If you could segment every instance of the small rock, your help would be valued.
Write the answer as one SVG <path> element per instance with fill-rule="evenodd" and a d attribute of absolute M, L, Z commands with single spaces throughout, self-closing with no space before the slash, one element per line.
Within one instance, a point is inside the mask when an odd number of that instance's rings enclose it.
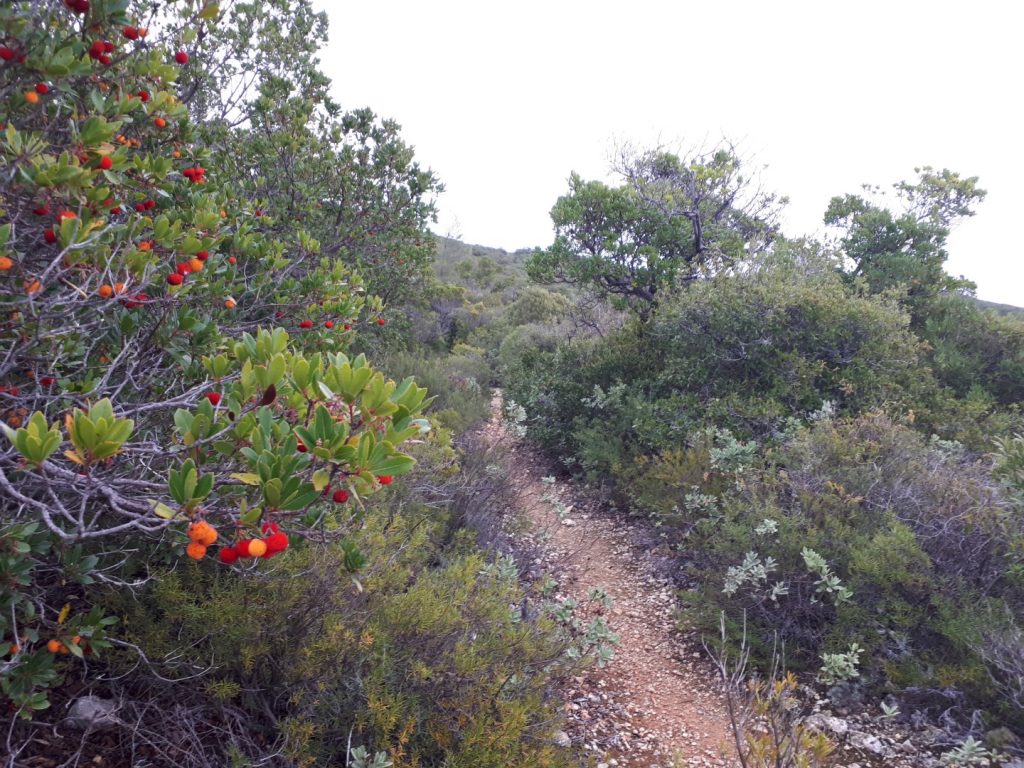
<path fill-rule="evenodd" d="M 849 731 L 848 742 L 851 747 L 878 755 L 883 755 L 888 751 L 881 740 L 874 736 L 865 732 L 859 731 Z"/>
<path fill-rule="evenodd" d="M 558 731 L 554 733 L 553 742 L 556 746 L 564 748 L 571 746 L 571 740 L 567 733 L 563 731 Z"/>
<path fill-rule="evenodd" d="M 845 736 L 849 730 L 849 723 L 843 719 L 822 714 L 814 714 L 805 720 L 806 726 L 820 732 L 826 732 L 831 733 L 837 736 Z"/>
<path fill-rule="evenodd" d="M 116 727 L 122 723 L 116 715 L 116 704 L 112 701 L 89 695 L 77 699 L 72 705 L 64 722 L 67 726 L 82 730 L 104 730 Z"/>

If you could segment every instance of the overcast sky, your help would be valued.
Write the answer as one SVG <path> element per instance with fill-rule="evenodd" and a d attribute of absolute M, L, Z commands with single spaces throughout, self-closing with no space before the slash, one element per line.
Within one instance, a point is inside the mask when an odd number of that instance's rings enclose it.
<path fill-rule="evenodd" d="M 331 16 L 330 41 L 322 57 L 337 99 L 346 107 L 367 106 L 398 121 L 421 162 L 435 170 L 448 189 L 440 199 L 439 234 L 456 233 L 463 241 L 510 249 L 551 243 L 550 209 L 574 170 L 589 178 L 607 178 L 609 158 L 616 143 L 698 145 L 727 137 L 761 167 L 764 184 L 791 199 L 784 221 L 787 235 L 815 234 L 830 196 L 859 190 L 861 183 L 892 184 L 925 164 L 978 176 L 989 195 L 977 214 L 953 232 L 948 270 L 976 281 L 982 299 L 1024 305 L 1024 248 L 1022 244 L 1024 104 L 1024 5 L 1017 0 L 809 2 L 786 1 L 618 2 L 522 1 L 506 4 L 441 0 L 359 3 L 313 0 Z"/>

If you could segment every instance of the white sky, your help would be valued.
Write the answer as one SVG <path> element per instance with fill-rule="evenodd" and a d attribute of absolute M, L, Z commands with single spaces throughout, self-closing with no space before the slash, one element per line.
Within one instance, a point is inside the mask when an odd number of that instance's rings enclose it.
<path fill-rule="evenodd" d="M 367 106 L 400 122 L 421 163 L 434 169 L 448 188 L 440 200 L 439 234 L 454 233 L 467 242 L 509 249 L 550 244 L 550 209 L 574 169 L 587 178 L 605 178 L 615 142 L 701 144 L 728 137 L 761 166 L 764 184 L 792 200 L 784 220 L 788 235 L 815 234 L 830 196 L 859 190 L 861 183 L 888 184 L 913 175 L 913 167 L 926 164 L 978 176 L 989 195 L 977 214 L 953 232 L 947 269 L 978 282 L 980 298 L 1024 306 L 1024 246 L 1017 228 L 1022 225 L 1024 172 L 1024 42 L 1024 5 L 1017 0 L 845 2 L 780 0 L 695 2 L 528 0 L 511 3 L 397 0 L 359 3 L 313 0 L 331 16 L 330 41 L 322 56 L 337 99 L 347 108 Z"/>

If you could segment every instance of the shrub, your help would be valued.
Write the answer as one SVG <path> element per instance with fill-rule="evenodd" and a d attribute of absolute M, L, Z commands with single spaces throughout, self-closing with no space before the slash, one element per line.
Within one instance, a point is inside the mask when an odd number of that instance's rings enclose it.
<path fill-rule="evenodd" d="M 0 302 L 10 341 L 0 369 L 0 408 L 5 436 L 0 447 L 0 524 L 6 568 L 18 577 L 0 588 L 2 640 L 19 648 L 0 668 L 0 681 L 13 711 L 26 718 L 47 705 L 46 693 L 72 664 L 95 665 L 114 619 L 90 607 L 94 583 L 132 584 L 143 557 L 156 569 L 192 567 L 182 556 L 210 560 L 207 546 L 256 541 L 269 559 L 314 531 L 319 540 L 342 539 L 366 512 L 365 500 L 383 487 L 380 478 L 403 475 L 414 462 L 395 448 L 427 426 L 416 418 L 426 393 L 410 380 L 390 382 L 361 356 L 344 354 L 356 333 L 380 327 L 382 301 L 366 294 L 362 279 L 338 260 L 322 257 L 319 242 L 292 220 L 281 221 L 240 190 L 244 183 L 219 172 L 178 88 L 183 65 L 172 63 L 183 40 L 195 56 L 219 13 L 216 4 L 170 3 L 143 43 L 122 33 L 141 24 L 129 3 L 94 3 L 84 12 L 53 2 L 5 4 L 0 10 L 0 28 L 18 56 L 1 64 L 9 98 L 0 105 L 0 161 L 9 177 L 0 224 Z M 352 497 L 344 512 L 320 496 L 329 486 Z M 42 80 L 48 91 L 35 100 L 23 97 Z"/>

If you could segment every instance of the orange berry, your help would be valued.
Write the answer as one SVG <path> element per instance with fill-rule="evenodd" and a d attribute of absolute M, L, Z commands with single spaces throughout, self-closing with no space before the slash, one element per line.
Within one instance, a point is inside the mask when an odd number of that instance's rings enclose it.
<path fill-rule="evenodd" d="M 193 541 L 186 549 L 187 555 L 191 558 L 197 561 L 203 559 L 207 551 L 207 547 L 201 543 Z"/>
<path fill-rule="evenodd" d="M 31 104 L 36 104 L 39 100 L 39 95 L 34 91 L 27 91 L 24 96 L 26 101 Z"/>
<path fill-rule="evenodd" d="M 267 543 L 260 539 L 255 539 L 249 542 L 248 551 L 248 555 L 251 557 L 260 557 L 267 552 Z"/>
<path fill-rule="evenodd" d="M 181 156 L 181 152 L 178 150 L 174 150 L 172 153 L 172 157 L 178 160 Z"/>
<path fill-rule="evenodd" d="M 69 648 L 65 645 L 66 644 L 60 643 L 59 652 L 62 655 L 66 655 L 70 653 L 70 652 Z"/>
<path fill-rule="evenodd" d="M 6 271 L 12 268 L 13 262 L 10 258 L 6 257 L 0 257 L 0 271 Z"/>
<path fill-rule="evenodd" d="M 81 641 L 81 637 L 77 635 L 74 635 L 71 640 L 72 644 L 77 645 L 79 645 Z"/>
<path fill-rule="evenodd" d="M 47 644 L 47 650 L 52 654 L 56 654 L 60 652 L 62 645 L 59 640 L 54 639 L 50 639 Z"/>
<path fill-rule="evenodd" d="M 117 282 L 114 286 L 114 292 L 119 295 L 125 291 L 126 286 L 124 282 Z"/>
<path fill-rule="evenodd" d="M 17 655 L 21 649 L 19 644 L 13 642 L 9 649 L 9 654 L 12 656 Z"/>
<path fill-rule="evenodd" d="M 191 524 L 188 530 L 188 535 L 191 540 L 204 546 L 209 546 L 216 542 L 218 535 L 216 529 L 211 525 L 204 521 L 198 521 Z"/>
<path fill-rule="evenodd" d="M 203 266 L 203 262 L 196 258 L 191 258 L 188 263 L 193 272 L 197 272 L 202 270 Z"/>
<path fill-rule="evenodd" d="M 148 33 L 148 28 L 144 27 L 139 27 L 138 30 L 138 35 L 141 37 L 146 37 Z"/>
<path fill-rule="evenodd" d="M 42 286 L 41 282 L 38 279 L 33 281 L 26 281 L 25 286 L 26 293 L 30 295 L 34 294 L 41 290 Z"/>
<path fill-rule="evenodd" d="M 105 299 L 109 299 L 114 295 L 114 291 L 113 287 L 107 284 L 103 284 L 99 289 L 98 293 L 101 298 Z"/>
<path fill-rule="evenodd" d="M 234 309 L 237 305 L 236 301 L 231 298 L 225 299 L 224 306 L 228 309 Z"/>
<path fill-rule="evenodd" d="M 158 128 L 164 128 L 167 124 L 165 119 L 161 117 L 157 117 L 154 121 L 154 125 Z"/>

